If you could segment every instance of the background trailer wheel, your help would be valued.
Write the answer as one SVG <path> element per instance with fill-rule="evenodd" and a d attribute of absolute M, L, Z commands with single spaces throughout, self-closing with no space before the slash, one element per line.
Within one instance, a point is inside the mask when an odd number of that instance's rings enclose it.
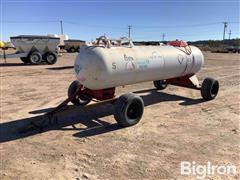
<path fill-rule="evenodd" d="M 56 63 L 57 61 L 57 54 L 52 52 L 47 52 L 44 56 L 44 61 L 45 59 L 46 63 L 51 65 Z"/>
<path fill-rule="evenodd" d="M 114 117 L 120 126 L 125 127 L 132 126 L 138 123 L 142 117 L 144 110 L 144 103 L 141 97 L 138 96 L 132 93 L 128 93 L 130 94 L 125 94 L 119 97 L 119 98 L 114 104 Z"/>
<path fill-rule="evenodd" d="M 75 48 L 73 47 L 72 46 L 69 50 L 70 53 L 72 53 L 76 52 Z"/>
<path fill-rule="evenodd" d="M 201 94 L 204 100 L 212 100 L 217 96 L 219 88 L 219 82 L 216 80 L 212 78 L 205 78 L 202 84 L 201 89 Z"/>
<path fill-rule="evenodd" d="M 80 95 L 75 96 L 71 101 L 74 105 L 80 106 L 84 106 L 88 104 L 91 100 L 91 98 L 80 94 Z M 68 89 L 68 97 L 71 98 L 75 93 L 76 95 L 77 90 L 78 92 L 82 86 L 78 81 L 73 81 L 70 85 Z"/>
<path fill-rule="evenodd" d="M 161 90 L 165 89 L 168 85 L 166 81 L 167 80 L 156 80 L 158 81 L 153 81 L 153 83 L 156 88 L 156 89 Z"/>
<path fill-rule="evenodd" d="M 42 61 L 42 57 L 41 53 L 40 53 L 36 51 L 31 53 L 30 53 L 28 57 L 29 58 L 29 62 L 32 64 L 40 64 Z"/>
<path fill-rule="evenodd" d="M 76 49 L 75 47 L 75 52 L 79 52 L 80 48 L 81 47 L 77 47 Z"/>

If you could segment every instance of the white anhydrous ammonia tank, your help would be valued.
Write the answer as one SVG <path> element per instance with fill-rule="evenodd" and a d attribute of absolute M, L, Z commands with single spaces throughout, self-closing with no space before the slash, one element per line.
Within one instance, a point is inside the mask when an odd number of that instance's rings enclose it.
<path fill-rule="evenodd" d="M 84 86 L 93 90 L 102 89 L 137 83 L 146 81 L 161 80 L 178 77 L 186 75 L 194 74 L 199 71 L 204 62 L 204 58 L 202 52 L 197 47 L 189 46 L 192 53 L 189 55 L 185 53 L 183 47 L 176 47 L 168 45 L 162 46 L 144 46 L 122 47 L 109 47 L 111 48 L 96 46 L 82 47 L 79 54 L 76 59 L 74 67 L 78 81 Z"/>

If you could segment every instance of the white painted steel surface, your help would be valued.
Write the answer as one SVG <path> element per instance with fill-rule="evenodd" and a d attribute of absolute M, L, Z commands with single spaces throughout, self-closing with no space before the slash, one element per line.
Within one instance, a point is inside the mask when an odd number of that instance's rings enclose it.
<path fill-rule="evenodd" d="M 166 45 L 167 46 L 144 46 L 122 47 L 113 47 L 109 48 L 97 46 L 81 47 L 80 51 L 81 53 L 77 56 L 74 67 L 78 81 L 86 87 L 93 90 L 114 87 L 148 81 L 168 79 L 170 78 L 179 77 L 190 74 L 194 74 L 199 71 L 204 62 L 204 58 L 202 52 L 196 47 L 190 46 L 192 53 L 189 55 L 182 51 L 184 48 L 175 47 Z"/>
<path fill-rule="evenodd" d="M 69 40 L 69 36 L 64 34 L 58 34 L 60 35 L 56 34 L 48 34 L 49 37 L 53 37 L 60 38 L 60 43 L 59 44 L 60 46 L 64 46 L 65 44 L 65 42 L 63 41 L 68 40 Z"/>
<path fill-rule="evenodd" d="M 5 54 L 0 54 L 0 59 L 7 58 L 16 58 L 25 57 L 29 54 L 27 53 L 15 53 L 13 54 L 9 54 L 3 55 Z"/>
<path fill-rule="evenodd" d="M 58 38 L 53 38 L 46 36 L 32 36 L 24 35 L 22 36 L 10 37 L 12 43 L 16 48 L 17 51 L 21 53 L 25 52 L 29 52 L 34 49 L 33 48 L 40 52 L 42 54 L 44 54 L 46 51 L 57 52 L 57 46 L 59 45 L 60 41 L 60 39 Z"/>

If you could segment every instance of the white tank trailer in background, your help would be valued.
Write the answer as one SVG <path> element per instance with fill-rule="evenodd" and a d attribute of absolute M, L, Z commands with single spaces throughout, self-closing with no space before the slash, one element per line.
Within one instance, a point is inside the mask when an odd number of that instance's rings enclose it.
<path fill-rule="evenodd" d="M 17 52 L 14 54 L 5 54 L 0 57 L 5 58 L 14 58 L 19 57 L 22 61 L 23 62 L 27 64 L 40 64 L 45 63 L 50 64 L 54 64 L 57 62 L 58 54 L 59 49 L 58 46 L 60 42 L 60 38 L 54 37 L 45 36 L 31 35 L 18 35 L 20 36 L 10 37 L 11 42 L 14 46 L 15 47 Z"/>
<path fill-rule="evenodd" d="M 204 63 L 204 58 L 202 53 L 196 46 L 190 46 L 186 43 L 182 41 L 173 41 L 168 43 L 168 45 L 152 46 L 134 46 L 131 41 L 128 46 L 113 46 L 113 42 L 105 37 L 100 37 L 95 45 L 82 47 L 76 59 L 74 66 L 77 80 L 72 82 L 68 90 L 68 95 L 71 102 L 76 105 L 86 105 L 93 99 L 101 100 L 99 101 L 114 99 L 115 95 L 115 87 L 132 84 L 149 81 L 153 81 L 153 84 L 157 90 L 162 90 L 166 88 L 168 84 L 175 85 L 200 90 L 204 100 L 212 100 L 217 96 L 219 87 L 218 81 L 211 78 L 207 78 L 200 84 L 195 74 L 200 70 Z M 141 97 L 131 93 L 120 96 L 119 98 L 112 101 L 114 105 L 114 116 L 119 125 L 125 127 L 134 125 L 138 123 L 143 115 L 144 107 L 144 103 Z"/>
<path fill-rule="evenodd" d="M 86 45 L 86 41 L 80 40 L 68 39 L 70 40 L 64 40 L 64 46 L 61 48 L 67 51 L 69 53 L 79 52 L 81 46 L 85 46 Z"/>
<path fill-rule="evenodd" d="M 80 47 L 86 45 L 86 41 L 74 39 L 69 39 L 69 36 L 65 34 L 48 34 L 49 37 L 56 37 L 60 38 L 60 42 L 59 47 L 60 49 L 64 49 L 65 50 L 69 53 L 79 52 Z"/>

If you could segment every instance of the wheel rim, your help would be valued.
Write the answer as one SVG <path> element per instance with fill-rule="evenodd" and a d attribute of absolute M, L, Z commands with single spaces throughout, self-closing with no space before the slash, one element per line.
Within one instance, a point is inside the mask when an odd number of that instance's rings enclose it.
<path fill-rule="evenodd" d="M 167 81 L 166 80 L 162 80 L 162 82 L 161 82 L 163 87 L 166 87 L 167 85 Z"/>
<path fill-rule="evenodd" d="M 55 58 L 53 55 L 48 55 L 47 57 L 47 61 L 50 62 L 54 62 Z"/>
<path fill-rule="evenodd" d="M 78 99 L 80 103 L 85 103 L 90 101 L 91 99 L 88 97 L 84 95 L 80 95 L 79 94 Z"/>
<path fill-rule="evenodd" d="M 72 100 L 73 104 L 78 105 L 83 105 L 88 104 L 91 100 L 91 98 L 86 96 L 87 95 L 82 94 L 81 90 L 79 93 L 79 94 L 76 95 Z M 77 91 L 82 88 L 82 85 L 78 86 L 76 83 L 70 90 L 68 93 L 69 98 L 70 97 L 74 95 Z"/>
<path fill-rule="evenodd" d="M 126 113 L 126 114 L 130 121 L 132 121 L 132 122 L 140 118 L 141 116 L 142 108 L 138 101 L 133 101 L 128 107 Z"/>
<path fill-rule="evenodd" d="M 218 82 L 214 82 L 213 86 L 212 84 L 211 93 L 212 97 L 215 97 L 217 94 L 219 89 L 219 85 Z"/>
<path fill-rule="evenodd" d="M 40 59 L 39 59 L 38 55 L 32 55 L 31 57 L 31 61 L 35 63 L 38 63 Z"/>

